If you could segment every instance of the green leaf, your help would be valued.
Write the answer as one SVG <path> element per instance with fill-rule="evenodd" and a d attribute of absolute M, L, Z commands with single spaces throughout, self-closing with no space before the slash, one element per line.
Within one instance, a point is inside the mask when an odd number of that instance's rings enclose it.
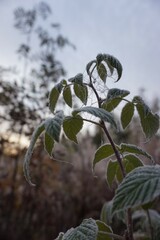
<path fill-rule="evenodd" d="M 70 86 L 66 86 L 63 91 L 63 97 L 67 105 L 72 108 L 72 96 Z"/>
<path fill-rule="evenodd" d="M 142 155 L 150 159 L 151 160 L 153 160 L 151 155 L 150 155 L 145 151 L 139 147 L 138 147 L 135 145 L 122 143 L 120 146 L 120 149 L 121 153 L 125 153 L 125 152 L 137 154 Z"/>
<path fill-rule="evenodd" d="M 107 168 L 107 175 L 106 173 L 107 182 L 110 188 L 112 187 L 112 184 L 115 178 L 117 170 L 118 164 L 118 162 L 114 160 L 115 161 L 110 160 L 108 163 Z"/>
<path fill-rule="evenodd" d="M 69 79 L 68 81 L 74 83 L 78 83 L 76 84 L 82 85 L 83 83 L 83 74 L 80 73 L 78 74 L 74 77 Z"/>
<path fill-rule="evenodd" d="M 113 204 L 112 213 L 113 214 L 123 209 L 124 210 L 128 208 L 131 208 L 145 204 L 152 201 L 157 197 L 160 196 L 160 166 L 156 165 L 157 166 L 151 166 L 139 167 L 135 169 L 131 172 L 125 177 L 120 185 L 119 185 L 115 195 Z"/>
<path fill-rule="evenodd" d="M 95 164 L 96 164 L 102 160 L 113 155 L 114 153 L 114 151 L 111 145 L 110 144 L 106 144 L 101 146 L 97 149 L 97 150 L 94 157 L 93 164 L 93 170 L 95 166 Z"/>
<path fill-rule="evenodd" d="M 123 177 L 121 169 L 119 165 L 118 164 L 116 174 L 116 178 L 119 183 L 121 183 L 124 177 Z"/>
<path fill-rule="evenodd" d="M 113 56 L 108 54 L 103 54 L 103 60 L 107 63 L 109 68 L 113 67 L 114 68 L 118 71 L 117 72 L 118 76 L 117 81 L 121 78 L 123 69 L 121 64 L 119 60 Z"/>
<path fill-rule="evenodd" d="M 74 83 L 74 90 L 75 94 L 82 102 L 82 103 L 86 105 L 87 104 L 88 94 L 88 90 L 86 86 L 84 85 L 80 85 L 76 83 Z"/>
<path fill-rule="evenodd" d="M 37 140 L 43 131 L 44 131 L 45 127 L 45 123 L 44 122 L 40 124 L 34 131 L 31 138 L 30 144 L 25 155 L 23 167 L 24 173 L 24 175 L 26 179 L 31 186 L 35 186 L 35 184 L 33 184 L 31 180 L 29 167 L 31 158 L 32 156 L 33 150 Z"/>
<path fill-rule="evenodd" d="M 66 135 L 70 140 L 75 142 L 76 144 L 77 142 L 77 138 L 76 136 L 81 129 L 82 129 L 83 125 L 83 120 L 81 116 L 79 115 L 74 116 L 76 117 L 65 117 L 64 121 L 63 122 L 63 129 Z"/>
<path fill-rule="evenodd" d="M 136 97 L 132 100 L 135 102 L 137 102 L 136 107 L 140 118 L 141 126 L 145 135 L 147 139 L 149 139 L 154 135 L 155 135 L 159 128 L 159 116 L 157 114 L 153 114 L 151 110 L 149 108 L 140 97 Z"/>
<path fill-rule="evenodd" d="M 126 161 L 126 165 L 130 164 L 134 167 L 132 168 L 136 168 L 144 165 L 143 164 L 143 163 L 136 155 L 132 154 L 127 154 L 127 156 L 126 154 L 124 158 L 128 161 Z"/>
<path fill-rule="evenodd" d="M 134 112 L 134 104 L 132 103 L 127 103 L 123 108 L 121 114 L 121 121 L 123 129 L 124 129 L 128 126 L 132 119 Z"/>
<path fill-rule="evenodd" d="M 100 220 L 105 223 L 109 225 L 113 224 L 112 223 L 112 208 L 113 202 L 112 200 L 110 201 L 105 203 L 102 208 L 100 216 Z"/>
<path fill-rule="evenodd" d="M 44 143 L 45 149 L 49 155 L 50 156 L 52 156 L 52 152 L 54 145 L 54 140 L 51 136 L 50 138 L 50 134 L 49 136 L 46 132 L 44 138 Z"/>
<path fill-rule="evenodd" d="M 104 54 L 100 54 L 102 53 L 98 54 L 96 57 L 97 63 L 98 66 L 104 59 Z"/>
<path fill-rule="evenodd" d="M 98 229 L 96 222 L 91 218 L 89 219 L 84 219 L 82 223 L 77 227 L 76 228 L 72 228 L 69 230 L 63 235 L 63 233 L 56 238 L 56 240 L 88 240 L 95 240 L 97 239 Z"/>
<path fill-rule="evenodd" d="M 63 116 L 63 111 L 58 111 L 60 112 L 57 112 L 54 118 L 50 118 L 45 121 L 45 129 L 47 134 L 56 141 L 59 142 L 60 133 L 61 129 L 61 126 L 63 121 L 64 115 Z"/>
<path fill-rule="evenodd" d="M 103 63 L 99 63 L 101 64 L 97 65 L 97 71 L 100 78 L 105 82 L 106 82 L 107 75 L 107 71 L 106 68 Z"/>
<path fill-rule="evenodd" d="M 127 173 L 131 172 L 133 170 L 138 167 L 143 166 L 143 163 L 142 162 L 136 155 L 132 154 L 128 154 L 124 156 L 123 160 L 122 160 L 125 171 Z M 123 177 L 119 164 L 118 165 L 116 169 L 116 177 L 119 183 L 122 182 L 123 178 Z"/>
<path fill-rule="evenodd" d="M 126 96 L 130 94 L 130 92 L 126 90 L 116 89 L 118 88 L 113 88 L 109 90 L 107 96 L 106 100 L 103 102 L 102 107 L 103 108 L 110 112 L 111 111 L 115 109 L 123 99 Z"/>
<path fill-rule="evenodd" d="M 105 100 L 102 105 L 102 108 L 109 112 L 113 111 L 119 104 L 122 100 L 123 99 L 114 98 L 116 99 L 113 99 L 109 101 L 107 101 Z"/>
<path fill-rule="evenodd" d="M 113 238 L 107 234 L 112 233 L 113 233 L 111 227 L 107 225 L 103 222 L 99 220 L 97 220 L 96 223 L 98 227 L 98 233 L 97 240 L 113 240 Z"/>
<path fill-rule="evenodd" d="M 54 113 L 55 107 L 57 103 L 58 99 L 63 88 L 66 84 L 66 82 L 67 81 L 63 80 L 62 81 L 53 87 L 49 95 L 49 109 L 50 109 L 52 113 Z"/>
<path fill-rule="evenodd" d="M 131 93 L 127 90 L 124 90 L 116 88 L 111 88 L 113 89 L 109 89 L 107 96 L 107 100 L 109 101 L 116 98 L 121 98 L 121 99 L 125 97 Z"/>
<path fill-rule="evenodd" d="M 116 128 L 117 128 L 116 122 L 115 121 L 111 113 L 110 113 L 103 109 L 94 107 L 83 107 L 83 108 L 75 110 L 73 113 L 74 114 L 81 112 L 86 112 L 95 116 L 96 117 L 97 117 L 106 122 L 108 122 L 113 126 Z"/>
<path fill-rule="evenodd" d="M 86 70 L 88 75 L 90 75 L 90 69 L 94 62 L 95 64 L 96 62 L 96 60 L 93 60 L 89 62 L 86 66 Z"/>

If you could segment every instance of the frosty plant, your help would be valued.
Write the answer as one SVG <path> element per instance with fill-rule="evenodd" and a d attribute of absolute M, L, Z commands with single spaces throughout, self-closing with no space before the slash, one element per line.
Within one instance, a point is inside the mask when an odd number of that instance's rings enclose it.
<path fill-rule="evenodd" d="M 132 240 L 137 238 L 133 230 L 133 223 L 134 211 L 141 211 L 145 207 L 149 221 L 149 234 L 144 234 L 142 239 L 147 239 L 146 237 L 150 236 L 149 239 L 159 239 L 160 234 L 160 230 L 157 224 L 152 224 L 151 210 L 148 210 L 150 202 L 153 202 L 160 194 L 160 166 L 155 164 L 154 160 L 149 154 L 139 147 L 131 144 L 122 143 L 119 145 L 115 144 L 111 135 L 108 130 L 108 124 L 117 130 L 117 124 L 111 112 L 123 101 L 124 105 L 121 112 L 121 124 L 124 130 L 129 125 L 132 120 L 135 111 L 137 111 L 140 120 L 140 124 L 146 138 L 148 141 L 159 130 L 159 116 L 151 111 L 151 110 L 139 96 L 135 96 L 131 101 L 126 98 L 130 93 L 129 91 L 115 88 L 108 89 L 106 86 L 106 79 L 110 77 L 116 78 L 116 82 L 119 81 L 122 75 L 122 66 L 118 59 L 108 54 L 98 54 L 96 58 L 87 64 L 86 68 L 87 78 L 80 73 L 67 81 L 63 80 L 53 87 L 49 96 L 49 108 L 51 112 L 51 118 L 47 119 L 38 126 L 33 133 L 31 141 L 25 157 L 24 166 L 25 177 L 30 185 L 34 186 L 31 180 L 29 166 L 34 146 L 39 136 L 44 133 L 44 147 L 51 158 L 55 141 L 59 143 L 60 134 L 62 130 L 68 139 L 77 143 L 77 135 L 82 128 L 84 122 L 88 122 L 98 125 L 104 132 L 107 137 L 109 142 L 99 147 L 95 153 L 93 161 L 93 171 L 96 164 L 102 160 L 106 159 L 107 163 L 107 182 L 110 187 L 115 179 L 118 185 L 115 196 L 110 206 L 103 207 L 101 216 L 101 220 L 85 219 L 80 226 L 69 230 L 65 233 L 60 233 L 57 239 L 68 240 L 77 239 L 90 240 L 94 239 L 103 240 L 117 239 Z M 111 219 L 117 216 L 121 216 L 126 225 L 126 230 L 122 236 L 115 234 L 110 225 L 110 220 L 105 220 L 104 215 L 107 215 L 107 219 Z M 61 94 L 65 103 L 70 107 L 72 111 L 70 116 L 65 116 L 65 112 L 56 110 L 56 107 Z M 82 107 L 77 109 L 73 109 L 73 93 L 82 103 Z M 89 106 L 88 95 L 93 92 L 96 105 Z M 150 165 L 144 165 L 141 160 L 141 156 L 148 158 L 150 161 Z M 160 218 L 158 214 L 156 222 L 160 223 Z M 92 120 L 91 115 L 100 120 Z"/>

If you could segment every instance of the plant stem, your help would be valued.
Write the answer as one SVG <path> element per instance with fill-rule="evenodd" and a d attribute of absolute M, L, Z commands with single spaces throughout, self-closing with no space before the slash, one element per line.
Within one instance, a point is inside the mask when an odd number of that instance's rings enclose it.
<path fill-rule="evenodd" d="M 107 129 L 104 121 L 101 121 L 101 126 L 103 129 L 113 149 L 118 162 L 123 176 L 123 179 L 126 175 L 125 169 L 121 158 L 120 153 L 117 148 L 114 142 Z M 127 232 L 128 234 L 127 239 L 132 240 L 133 240 L 133 226 L 132 219 L 131 208 L 127 209 Z M 95 95 L 97 99 L 98 107 L 101 108 L 102 100 L 99 96 L 98 92 L 96 90 L 92 81 L 92 74 L 96 66 L 97 65 L 95 65 L 89 75 L 90 83 L 89 85 L 92 89 L 95 94 Z"/>
<path fill-rule="evenodd" d="M 130 208 L 128 209 L 127 210 L 127 224 L 128 236 L 130 240 L 133 240 L 133 228 L 132 217 L 131 208 Z"/>
<path fill-rule="evenodd" d="M 102 121 L 101 124 L 102 127 L 111 145 L 113 149 L 118 162 L 123 176 L 124 178 L 126 175 L 126 174 L 122 161 L 120 154 L 116 147 L 114 142 L 111 137 L 105 125 L 104 121 Z"/>

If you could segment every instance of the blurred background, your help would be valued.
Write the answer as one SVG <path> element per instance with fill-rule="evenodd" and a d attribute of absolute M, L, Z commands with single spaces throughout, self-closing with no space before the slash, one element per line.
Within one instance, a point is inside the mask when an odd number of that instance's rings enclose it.
<path fill-rule="evenodd" d="M 110 190 L 105 180 L 104 164 L 99 164 L 96 170 L 96 178 L 93 174 L 91 169 L 94 152 L 102 142 L 107 141 L 99 129 L 91 127 L 79 134 L 79 145 L 70 142 L 62 135 L 61 143 L 55 146 L 54 159 L 48 157 L 42 146 L 43 140 L 39 140 L 32 159 L 31 169 L 33 178 L 38 186 L 34 188 L 29 186 L 24 178 L 22 168 L 23 160 L 33 129 L 50 114 L 47 107 L 49 91 L 60 79 L 72 77 L 78 73 L 85 73 L 85 67 L 88 62 L 96 57 L 97 53 L 107 53 L 113 55 L 119 59 L 123 66 L 123 77 L 116 85 L 112 79 L 107 79 L 108 88 L 115 87 L 131 91 L 130 100 L 135 95 L 141 95 L 154 112 L 159 112 L 159 65 L 160 47 L 159 43 L 160 31 L 160 2 L 156 0 L 137 0 L 133 1 L 125 0 L 114 1 L 108 0 L 101 0 L 97 1 L 85 0 L 78 1 L 72 0 L 25 1 L 17 0 L 0 0 L 0 122 L 1 126 L 0 131 L 0 239 L 11 239 L 16 240 L 29 238 L 35 240 L 54 239 L 60 231 L 64 231 L 79 224 L 85 217 L 99 218 L 101 209 L 104 203 L 112 199 L 114 195 L 115 185 Z M 146 143 L 142 132 L 139 126 L 138 120 L 135 115 L 131 126 L 117 134 L 110 128 L 116 143 L 127 142 L 138 144 L 152 154 L 156 161 L 160 162 L 160 141 L 158 133 L 150 142 Z M 121 106 L 113 113 L 118 120 Z M 62 100 L 59 105 L 68 111 Z M 81 106 L 77 100 L 76 105 Z"/>

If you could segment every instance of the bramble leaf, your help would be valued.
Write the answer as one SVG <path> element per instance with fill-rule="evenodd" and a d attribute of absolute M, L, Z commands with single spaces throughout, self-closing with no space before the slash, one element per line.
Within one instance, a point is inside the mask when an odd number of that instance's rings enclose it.
<path fill-rule="evenodd" d="M 138 113 L 140 118 L 141 126 L 145 135 L 147 139 L 149 139 L 154 135 L 155 135 L 159 128 L 159 116 L 157 114 L 153 114 L 149 107 L 148 107 L 140 97 L 136 96 L 135 98 L 134 96 L 133 102 L 137 103 L 136 106 Z"/>
<path fill-rule="evenodd" d="M 60 133 L 61 129 L 61 127 L 63 120 L 64 116 L 63 111 L 58 111 L 60 112 L 57 112 L 54 118 L 50 118 L 45 121 L 45 129 L 47 134 L 56 141 L 59 142 Z"/>
<path fill-rule="evenodd" d="M 90 75 L 90 69 L 94 62 L 95 64 L 96 62 L 96 60 L 93 60 L 89 62 L 86 66 L 86 70 L 88 75 Z"/>
<path fill-rule="evenodd" d="M 102 160 L 111 156 L 114 154 L 114 151 L 111 145 L 112 144 L 106 144 L 101 146 L 100 146 L 95 153 L 94 159 L 93 162 L 93 168 L 94 170 L 95 165 L 96 164 Z"/>
<path fill-rule="evenodd" d="M 105 203 L 102 208 L 100 216 L 100 220 L 109 225 L 113 224 L 112 223 L 112 208 L 113 202 L 112 200 L 110 201 Z"/>
<path fill-rule="evenodd" d="M 97 71 L 99 76 L 104 82 L 105 84 L 107 76 L 107 72 L 106 68 L 103 63 L 99 63 L 101 64 L 97 65 Z"/>
<path fill-rule="evenodd" d="M 116 88 L 112 88 L 110 89 L 109 89 L 106 100 L 110 101 L 111 100 L 117 98 L 121 98 L 121 99 L 125 97 L 131 93 L 127 90 L 124 90 Z"/>
<path fill-rule="evenodd" d="M 102 108 L 109 112 L 113 111 L 119 104 L 122 100 L 123 99 L 118 98 L 114 98 L 116 99 L 113 99 L 109 101 L 105 100 L 102 105 Z"/>
<path fill-rule="evenodd" d="M 97 117 L 104 121 L 109 123 L 116 128 L 117 128 L 116 122 L 115 121 L 112 115 L 112 114 L 101 108 L 91 107 L 84 107 L 80 109 L 78 109 L 74 111 L 73 112 L 74 115 L 80 112 L 86 112 L 95 116 L 96 117 Z"/>
<path fill-rule="evenodd" d="M 66 86 L 63 91 L 63 97 L 67 105 L 72 108 L 72 96 L 70 86 Z"/>
<path fill-rule="evenodd" d="M 52 156 L 52 153 L 54 145 L 54 140 L 51 136 L 50 138 L 50 134 L 49 136 L 46 132 L 44 138 L 44 145 L 45 149 L 49 155 L 50 156 Z"/>
<path fill-rule="evenodd" d="M 132 153 L 142 155 L 150 159 L 151 160 L 153 160 L 151 155 L 150 155 L 145 151 L 139 147 L 138 147 L 135 145 L 122 143 L 120 146 L 120 149 L 121 153 L 127 153 L 125 152 L 130 153 Z"/>
<path fill-rule="evenodd" d="M 85 85 L 81 85 L 76 83 L 74 83 L 74 90 L 75 94 L 82 102 L 82 103 L 86 105 L 87 104 L 88 94 L 88 90 L 86 86 Z"/>
<path fill-rule="evenodd" d="M 37 140 L 41 134 L 45 129 L 45 124 L 44 122 L 40 124 L 34 131 L 31 138 L 30 144 L 25 155 L 23 167 L 24 173 L 24 175 L 26 179 L 31 186 L 35 186 L 35 184 L 33 184 L 31 180 L 29 168 L 30 162 L 33 152 L 33 150 Z"/>
<path fill-rule="evenodd" d="M 66 84 L 66 82 L 67 81 L 63 80 L 62 81 L 53 87 L 49 95 L 49 108 L 52 113 L 54 113 L 55 107 L 57 103 L 58 99 L 63 88 Z"/>
<path fill-rule="evenodd" d="M 121 64 L 119 60 L 113 56 L 108 54 L 103 54 L 103 60 L 107 63 L 109 68 L 113 67 L 114 68 L 118 71 L 117 72 L 118 76 L 117 81 L 121 78 L 123 69 Z"/>
<path fill-rule="evenodd" d="M 157 197 L 160 196 L 160 166 L 156 165 L 154 166 L 145 166 L 136 168 L 125 177 L 120 185 L 119 185 L 114 198 L 113 206 L 112 210 L 112 214 L 121 210 L 124 210 L 131 207 L 132 208 L 141 205 L 145 204 L 152 201 Z"/>
<path fill-rule="evenodd" d="M 143 166 L 143 163 L 142 162 L 136 155 L 132 154 L 128 154 L 124 156 L 123 160 L 122 160 L 125 171 L 127 173 L 131 172 L 133 170 L 138 167 Z M 119 183 L 123 180 L 123 177 L 119 164 L 117 166 L 116 173 L 116 177 Z"/>
<path fill-rule="evenodd" d="M 100 53 L 96 56 L 97 65 L 99 65 L 104 59 L 104 55 Z"/>
<path fill-rule="evenodd" d="M 124 156 L 125 160 L 126 160 L 126 164 L 124 165 L 132 165 L 133 166 L 132 170 L 135 168 L 142 166 L 143 166 L 143 163 L 140 158 L 139 159 L 136 155 L 132 154 L 128 154 Z"/>
<path fill-rule="evenodd" d="M 121 121 L 123 129 L 124 129 L 128 126 L 131 121 L 134 114 L 134 104 L 132 103 L 127 103 L 123 108 L 121 114 Z"/>
<path fill-rule="evenodd" d="M 83 83 L 83 74 L 80 73 L 75 76 L 75 77 L 68 79 L 69 82 L 76 83 L 80 85 L 84 84 Z"/>
<path fill-rule="evenodd" d="M 106 179 L 107 179 L 108 186 L 111 188 L 112 186 L 112 184 L 116 176 L 117 168 L 119 165 L 117 161 L 118 160 L 109 160 L 107 167 Z"/>
<path fill-rule="evenodd" d="M 108 233 L 113 233 L 113 232 L 110 226 L 107 225 L 103 222 L 99 220 L 97 220 L 96 223 L 98 227 L 98 235 L 96 240 L 112 240 L 114 239 L 110 236 L 106 234 Z"/>
<path fill-rule="evenodd" d="M 66 135 L 70 140 L 75 142 L 76 144 L 77 142 L 77 138 L 76 136 L 81 129 L 82 129 L 83 125 L 83 120 L 81 116 L 79 115 L 74 116 L 76 117 L 70 117 L 72 116 L 65 117 L 65 118 L 63 122 L 63 129 Z"/>
<path fill-rule="evenodd" d="M 58 238 L 55 239 L 58 240 L 90 240 L 96 240 L 97 238 L 98 231 L 98 227 L 95 220 L 91 218 L 87 219 L 84 219 L 83 221 L 78 227 L 69 229 L 65 234 L 61 233 L 59 234 Z"/>
<path fill-rule="evenodd" d="M 108 111 L 110 112 L 111 111 L 115 109 L 123 99 L 125 96 L 129 95 L 130 92 L 126 90 L 116 89 L 118 88 L 113 88 L 109 90 L 107 96 L 107 97 L 104 102 L 103 101 L 102 108 L 103 108 Z"/>

